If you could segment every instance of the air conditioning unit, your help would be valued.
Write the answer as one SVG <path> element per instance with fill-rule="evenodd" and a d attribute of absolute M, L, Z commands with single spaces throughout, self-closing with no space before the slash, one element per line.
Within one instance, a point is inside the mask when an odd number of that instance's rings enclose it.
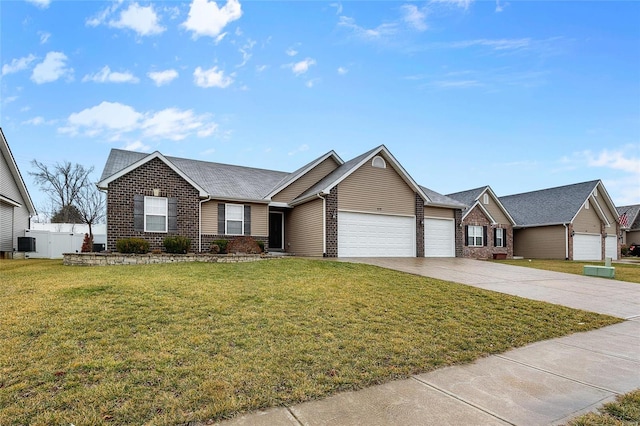
<path fill-rule="evenodd" d="M 34 237 L 18 237 L 18 251 L 21 252 L 36 252 L 36 238 Z"/>

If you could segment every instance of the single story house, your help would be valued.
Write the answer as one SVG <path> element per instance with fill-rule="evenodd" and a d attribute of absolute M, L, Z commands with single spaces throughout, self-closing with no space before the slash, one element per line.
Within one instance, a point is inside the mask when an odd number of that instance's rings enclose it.
<path fill-rule="evenodd" d="M 241 235 L 249 235 L 262 242 L 269 251 L 280 251 L 305 256 L 350 257 L 376 256 L 395 257 L 452 256 L 462 254 L 462 241 L 458 234 L 463 204 L 417 184 L 385 146 L 382 145 L 345 162 L 334 151 L 330 151 L 291 173 L 165 156 L 158 152 L 149 154 L 115 149 L 111 151 L 97 187 L 107 192 L 107 250 L 115 250 L 117 240 L 129 237 L 139 237 L 148 240 L 153 248 L 161 248 L 163 239 L 168 235 L 181 235 L 191 238 L 193 251 L 207 252 L 213 240 L 235 238 Z"/>
<path fill-rule="evenodd" d="M 602 182 L 597 180 L 501 197 L 500 201 L 515 221 L 513 240 L 513 255 L 528 258 L 550 258 L 574 260 L 603 260 L 604 256 L 618 259 L 620 254 L 618 213 Z"/>
<path fill-rule="evenodd" d="M 513 228 L 516 223 L 489 185 L 473 189 L 446 195 L 468 206 L 462 210 L 462 225 L 464 232 L 464 240 L 463 257 L 480 259 L 501 258 L 513 258 Z"/>
<path fill-rule="evenodd" d="M 11 258 L 18 249 L 18 237 L 22 236 L 25 229 L 29 229 L 30 217 L 35 215 L 36 211 L 26 186 L 18 168 L 2 129 L 0 127 L 0 258 Z"/>
<path fill-rule="evenodd" d="M 617 207 L 617 211 L 619 215 L 620 235 L 621 244 L 628 246 L 631 244 L 640 244 L 640 204 L 627 206 Z"/>

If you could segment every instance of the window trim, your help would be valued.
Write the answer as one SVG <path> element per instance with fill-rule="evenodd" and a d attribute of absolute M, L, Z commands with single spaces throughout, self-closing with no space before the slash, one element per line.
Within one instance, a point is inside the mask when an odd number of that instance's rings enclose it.
<path fill-rule="evenodd" d="M 387 169 L 386 168 L 386 162 L 382 156 L 376 155 L 372 160 L 371 166 L 375 168 Z"/>
<path fill-rule="evenodd" d="M 494 243 L 496 247 L 505 247 L 505 232 L 504 228 L 496 228 L 495 239 Z M 498 244 L 498 239 L 500 240 L 500 244 Z M 499 238 L 498 234 L 501 234 Z"/>
<path fill-rule="evenodd" d="M 245 223 L 245 216 L 244 211 L 245 209 L 243 204 L 239 204 L 225 203 L 225 235 L 244 235 Z M 228 226 L 228 221 L 237 222 L 239 221 L 236 219 L 229 219 L 229 206 L 233 206 L 235 208 L 240 208 L 241 214 L 241 228 L 240 233 L 236 234 L 229 233 Z"/>
<path fill-rule="evenodd" d="M 488 205 L 489 203 L 489 196 L 486 192 L 484 195 L 483 193 L 483 204 Z"/>
<path fill-rule="evenodd" d="M 169 199 L 166 197 L 144 196 L 143 218 L 144 222 L 144 232 L 153 233 L 168 233 L 169 206 Z M 147 201 L 148 199 L 164 200 L 164 215 L 153 215 L 147 213 L 147 205 L 148 205 Z M 160 216 L 158 217 L 164 216 L 164 230 L 161 231 L 157 230 L 149 230 L 147 227 L 147 216 Z"/>
<path fill-rule="evenodd" d="M 467 244 L 470 247 L 484 247 L 484 227 L 480 225 L 468 225 L 467 232 L 468 233 Z M 479 235 L 475 235 L 475 231 L 472 236 L 472 230 L 479 230 Z M 476 239 L 480 237 L 480 244 L 476 244 Z M 473 238 L 473 244 L 470 243 Z"/>

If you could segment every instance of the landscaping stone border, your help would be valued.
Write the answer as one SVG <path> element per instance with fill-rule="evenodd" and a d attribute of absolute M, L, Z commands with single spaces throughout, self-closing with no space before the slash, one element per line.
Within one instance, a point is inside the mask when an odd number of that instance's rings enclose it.
<path fill-rule="evenodd" d="M 97 266 L 120 265 L 158 264 L 171 263 L 203 262 L 214 263 L 230 263 L 251 262 L 265 259 L 266 257 L 262 255 L 246 254 L 209 254 L 205 253 L 171 254 L 164 253 L 160 254 L 134 254 L 112 253 L 63 253 L 63 264 L 67 266 Z"/>

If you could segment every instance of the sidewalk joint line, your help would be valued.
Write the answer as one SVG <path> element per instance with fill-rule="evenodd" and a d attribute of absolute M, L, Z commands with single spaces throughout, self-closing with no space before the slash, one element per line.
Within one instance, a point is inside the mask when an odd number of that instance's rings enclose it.
<path fill-rule="evenodd" d="M 621 355 L 619 355 L 603 352 L 599 350 L 594 349 L 590 349 L 580 346 L 573 344 L 562 342 L 558 342 L 559 344 L 570 347 L 578 349 L 584 350 L 598 354 L 629 361 L 640 364 L 640 361 Z"/>
<path fill-rule="evenodd" d="M 289 413 L 293 416 L 296 421 L 300 426 L 304 426 L 304 424 L 295 414 L 292 410 L 290 406 L 284 406 Z"/>
<path fill-rule="evenodd" d="M 517 426 L 516 424 L 506 419 L 491 411 L 473 403 L 464 399 L 456 394 L 449 392 L 436 386 L 421 379 L 416 376 L 411 376 L 411 378 L 422 384 L 448 396 L 489 415 L 512 426 Z"/>

